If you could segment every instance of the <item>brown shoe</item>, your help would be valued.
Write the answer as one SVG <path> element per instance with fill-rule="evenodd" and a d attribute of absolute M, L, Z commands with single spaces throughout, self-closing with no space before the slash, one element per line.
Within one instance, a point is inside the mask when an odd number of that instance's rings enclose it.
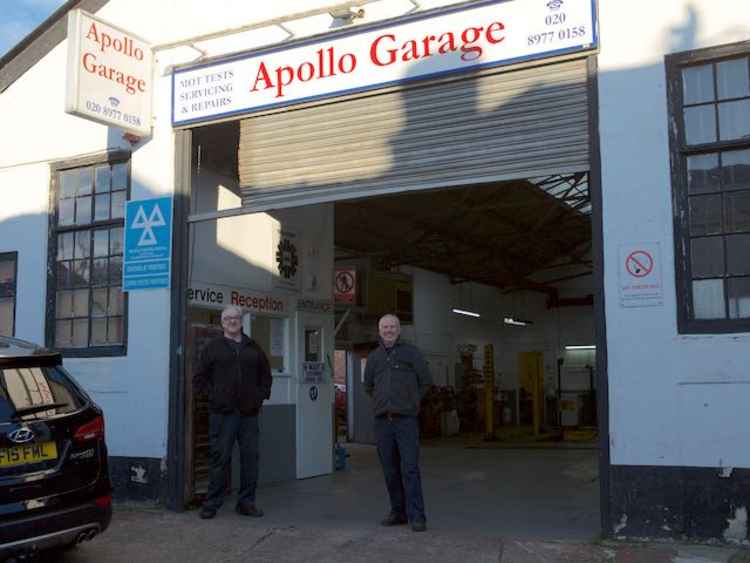
<path fill-rule="evenodd" d="M 244 503 L 236 504 L 235 510 L 237 513 L 246 516 L 255 517 L 257 518 L 265 516 L 263 510 L 257 507 L 253 504 Z"/>
<path fill-rule="evenodd" d="M 407 517 L 403 514 L 398 513 L 394 512 L 390 512 L 380 523 L 384 526 L 394 526 L 406 524 L 408 522 Z"/>

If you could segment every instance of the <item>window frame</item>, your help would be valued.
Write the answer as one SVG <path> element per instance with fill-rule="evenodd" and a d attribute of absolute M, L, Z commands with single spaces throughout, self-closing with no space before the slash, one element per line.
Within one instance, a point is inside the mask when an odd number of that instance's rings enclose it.
<path fill-rule="evenodd" d="M 8 259 L 14 263 L 14 274 L 12 286 L 13 312 L 13 320 L 11 328 L 11 333 L 7 336 L 15 337 L 16 332 L 17 310 L 18 280 L 18 251 L 10 251 L 6 252 L 0 252 L 0 262 Z M 7 298 L 4 296 L 0 295 L 0 298 Z"/>
<path fill-rule="evenodd" d="M 750 149 L 750 139 L 723 141 L 717 137 L 716 142 L 697 144 L 688 146 L 685 139 L 682 70 L 687 67 L 710 63 L 714 64 L 725 60 L 744 56 L 750 58 L 750 40 L 735 43 L 665 55 L 667 89 L 669 145 L 673 212 L 675 275 L 677 302 L 677 328 L 679 334 L 714 334 L 750 332 L 750 318 L 742 319 L 695 319 L 691 317 L 693 309 L 691 248 L 690 243 L 690 205 L 687 181 L 687 157 L 736 149 Z M 725 307 L 729 297 L 725 292 Z M 725 233 L 720 236 L 726 236 L 732 233 Z"/>
<path fill-rule="evenodd" d="M 58 350 L 55 344 L 57 273 L 58 236 L 62 233 L 85 230 L 90 231 L 106 225 L 115 226 L 120 222 L 124 232 L 125 218 L 117 220 L 95 221 L 83 226 L 72 225 L 59 228 L 58 224 L 59 214 L 59 182 L 60 172 L 72 169 L 125 163 L 127 171 L 127 184 L 125 202 L 130 200 L 132 185 L 131 151 L 117 150 L 84 157 L 56 162 L 50 165 L 49 215 L 48 220 L 47 292 L 45 338 L 47 347 Z M 129 297 L 127 292 L 123 292 L 123 308 L 122 323 L 123 339 L 122 344 L 58 349 L 64 357 L 110 357 L 127 355 Z M 91 309 L 87 317 L 91 320 Z"/>

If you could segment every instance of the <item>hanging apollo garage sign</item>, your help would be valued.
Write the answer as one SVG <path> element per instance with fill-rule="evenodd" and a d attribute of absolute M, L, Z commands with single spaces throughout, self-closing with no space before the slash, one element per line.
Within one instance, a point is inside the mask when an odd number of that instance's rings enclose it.
<path fill-rule="evenodd" d="M 597 36 L 594 0 L 506 0 L 482 3 L 429 15 L 422 14 L 400 19 L 398 25 L 391 22 L 340 34 L 243 54 L 208 63 L 175 70 L 173 76 L 172 121 L 176 127 L 329 97 L 380 88 L 433 77 L 567 54 L 597 48 Z"/>
<path fill-rule="evenodd" d="M 153 81 L 153 53 L 150 45 L 139 37 L 103 21 L 83 11 L 76 9 L 68 13 L 68 55 L 65 112 L 107 125 L 117 127 L 139 136 L 148 136 L 151 132 L 151 113 Z"/>
<path fill-rule="evenodd" d="M 274 230 L 272 253 L 273 251 L 275 287 L 296 290 L 300 290 L 300 255 L 299 242 L 297 234 L 288 230 L 282 230 L 280 227 Z"/>

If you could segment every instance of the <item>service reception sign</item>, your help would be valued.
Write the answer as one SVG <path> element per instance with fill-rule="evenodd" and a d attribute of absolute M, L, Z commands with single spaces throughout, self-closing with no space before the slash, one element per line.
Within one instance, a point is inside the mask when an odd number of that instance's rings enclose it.
<path fill-rule="evenodd" d="M 105 22 L 76 8 L 68 13 L 68 53 L 66 95 L 66 112 L 110 126 L 118 127 L 141 137 L 151 134 L 151 121 L 153 81 L 153 51 L 148 43 L 132 34 Z"/>
<path fill-rule="evenodd" d="M 421 15 L 403 19 L 402 23 L 381 25 L 325 38 L 317 38 L 291 47 L 282 46 L 235 56 L 219 61 L 175 71 L 173 77 L 172 122 L 175 127 L 292 104 L 400 84 L 411 81 L 575 52 L 595 48 L 597 44 L 596 18 L 593 0 L 516 0 L 485 3 L 473 8 L 465 7 L 431 16 Z"/>

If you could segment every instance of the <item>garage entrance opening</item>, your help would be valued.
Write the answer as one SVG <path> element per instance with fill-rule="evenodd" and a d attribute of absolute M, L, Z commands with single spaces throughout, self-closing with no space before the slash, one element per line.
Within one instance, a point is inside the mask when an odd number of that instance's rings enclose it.
<path fill-rule="evenodd" d="M 377 519 L 388 507 L 374 446 L 372 407 L 362 385 L 368 353 L 378 345 L 377 321 L 385 313 L 396 313 L 402 322 L 402 338 L 415 344 L 427 358 L 434 385 L 423 399 L 419 423 L 423 447 L 423 478 L 429 520 L 453 528 L 483 524 L 497 533 L 593 538 L 600 532 L 598 387 L 605 377 L 597 372 L 597 348 L 603 341 L 595 326 L 594 304 L 600 278 L 594 276 L 591 183 L 591 96 L 595 64 L 590 58 L 567 58 L 508 70 L 485 69 L 452 78 L 436 77 L 421 83 L 262 112 L 234 121 L 194 128 L 190 226 L 189 319 L 204 319 L 190 330 L 207 330 L 203 311 L 237 303 L 247 311 L 245 328 L 275 360 L 273 395 L 263 408 L 260 475 L 262 484 L 323 476 L 315 491 L 346 485 L 356 505 L 341 504 L 336 517 Z M 189 494 L 200 497 L 198 440 L 193 441 Z M 194 430 L 202 428 L 195 400 L 189 406 Z"/>

